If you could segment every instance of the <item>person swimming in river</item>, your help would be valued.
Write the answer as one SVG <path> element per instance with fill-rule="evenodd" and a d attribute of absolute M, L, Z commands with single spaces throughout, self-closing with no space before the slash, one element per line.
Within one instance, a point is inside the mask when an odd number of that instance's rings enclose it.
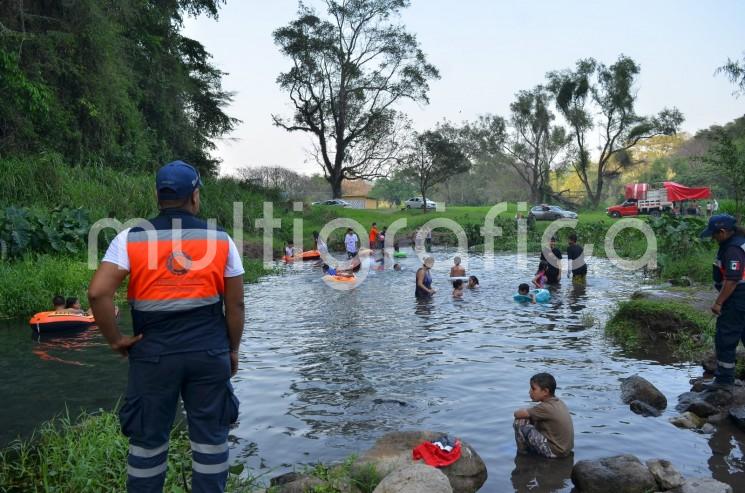
<path fill-rule="evenodd" d="M 539 266 L 534 278 L 533 277 L 532 283 L 534 287 L 539 289 L 543 289 L 548 279 L 547 275 L 548 271 L 549 264 L 546 262 L 540 262 Z"/>
<path fill-rule="evenodd" d="M 53 309 L 53 311 L 59 312 L 57 311 L 64 311 L 66 308 L 66 301 L 64 297 L 60 295 L 55 295 L 52 301 Z"/>
<path fill-rule="evenodd" d="M 341 277 L 354 277 L 353 270 L 338 269 L 330 266 L 324 263 L 322 266 L 322 268 L 324 275 L 334 276 Z"/>
<path fill-rule="evenodd" d="M 535 304 L 536 302 L 535 295 L 530 292 L 530 286 L 526 283 L 521 283 L 518 287 L 518 296 L 515 297 L 516 301 L 523 302 L 529 302 Z"/>
<path fill-rule="evenodd" d="M 461 258 L 457 255 L 454 259 L 454 264 L 450 270 L 450 277 L 464 277 L 466 274 L 465 268 L 461 264 Z"/>
<path fill-rule="evenodd" d="M 416 273 L 416 279 L 415 296 L 418 298 L 429 298 L 437 291 L 431 287 L 432 283 L 431 269 L 434 264 L 434 257 L 429 256 L 424 259 L 423 266 L 419 268 Z"/>
<path fill-rule="evenodd" d="M 464 283 L 462 279 L 458 279 L 453 282 L 453 286 L 454 288 L 452 294 L 453 298 L 462 298 L 464 290 Z"/>
<path fill-rule="evenodd" d="M 469 275 L 467 287 L 470 289 L 474 289 L 479 287 L 479 282 L 478 278 L 474 275 L 471 275 L 470 277 Z"/>

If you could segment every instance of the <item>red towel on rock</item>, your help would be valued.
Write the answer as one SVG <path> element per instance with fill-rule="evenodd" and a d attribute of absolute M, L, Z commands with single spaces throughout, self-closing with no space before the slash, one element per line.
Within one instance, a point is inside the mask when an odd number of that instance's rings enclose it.
<path fill-rule="evenodd" d="M 461 443 L 458 439 L 454 448 L 449 452 L 444 450 L 431 442 L 424 442 L 415 448 L 413 450 L 413 459 L 416 460 L 422 459 L 428 465 L 436 467 L 442 467 L 450 465 L 457 461 L 461 455 Z"/>

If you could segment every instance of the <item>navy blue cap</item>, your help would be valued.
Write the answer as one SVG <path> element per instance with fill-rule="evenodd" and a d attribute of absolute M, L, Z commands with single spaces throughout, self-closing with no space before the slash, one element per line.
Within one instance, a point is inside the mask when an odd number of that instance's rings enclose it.
<path fill-rule="evenodd" d="M 735 230 L 736 220 L 734 217 L 727 214 L 713 215 L 709 220 L 707 228 L 701 233 L 701 237 L 710 237 L 716 232 L 722 229 L 727 230 Z"/>
<path fill-rule="evenodd" d="M 156 176 L 156 187 L 159 199 L 164 200 L 174 200 L 186 198 L 192 194 L 195 190 L 203 185 L 199 172 L 192 166 L 185 162 L 179 160 L 168 163 L 159 169 Z"/>

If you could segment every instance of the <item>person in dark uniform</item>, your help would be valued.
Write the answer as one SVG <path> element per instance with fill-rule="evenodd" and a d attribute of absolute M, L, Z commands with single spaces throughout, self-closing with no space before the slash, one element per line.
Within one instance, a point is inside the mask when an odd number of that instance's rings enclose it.
<path fill-rule="evenodd" d="M 711 237 L 719 243 L 719 247 L 713 269 L 714 284 L 719 293 L 710 311 L 718 316 L 716 324 L 715 347 L 717 358 L 717 367 L 715 381 L 707 387 L 711 389 L 720 388 L 730 388 L 734 383 L 736 360 L 736 349 L 741 339 L 745 344 L 745 230 L 737 227 L 735 217 L 725 214 L 710 217 L 706 230 L 701 233 L 701 237 Z"/>
<path fill-rule="evenodd" d="M 586 279 L 587 270 L 587 266 L 585 262 L 583 248 L 577 242 L 577 236 L 575 233 L 571 233 L 568 238 L 567 258 L 569 259 L 568 278 L 571 273 L 572 281 L 573 283 L 584 284 Z"/>
<path fill-rule="evenodd" d="M 559 284 L 561 277 L 561 266 L 562 254 L 559 248 L 556 247 L 556 237 L 551 237 L 548 248 L 543 248 L 541 253 L 539 265 L 542 263 L 548 264 L 548 269 L 546 270 L 547 284 Z M 552 253 L 556 260 L 552 259 L 548 259 Z"/>
<path fill-rule="evenodd" d="M 161 492 L 166 478 L 169 437 L 180 397 L 186 411 L 192 455 L 192 492 L 223 492 L 226 484 L 229 464 L 228 430 L 238 417 L 238 403 L 229 380 L 238 369 L 238 351 L 244 326 L 243 265 L 237 248 L 227 233 L 196 217 L 200 207 L 200 178 L 197 170 L 186 162 L 176 161 L 163 166 L 156 174 L 156 186 L 160 215 L 122 231 L 114 238 L 91 282 L 88 295 L 97 325 L 113 350 L 129 358 L 129 375 L 125 401 L 119 412 L 122 433 L 130 439 L 127 465 L 127 489 L 131 492 Z M 133 336 L 122 335 L 115 320 L 114 297 L 117 289 L 129 274 L 128 298 L 132 313 Z"/>

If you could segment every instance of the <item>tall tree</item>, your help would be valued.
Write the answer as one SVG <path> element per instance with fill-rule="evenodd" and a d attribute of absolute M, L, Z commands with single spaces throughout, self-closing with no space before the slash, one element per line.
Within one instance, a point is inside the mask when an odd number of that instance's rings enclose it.
<path fill-rule="evenodd" d="M 411 177 L 407 176 L 399 170 L 396 170 L 388 177 L 381 178 L 375 181 L 374 187 L 370 192 L 370 197 L 381 199 L 389 202 L 398 205 L 403 201 L 415 194 L 417 190 L 417 186 L 412 182 Z"/>
<path fill-rule="evenodd" d="M 715 74 L 723 73 L 728 77 L 731 82 L 737 86 L 737 88 L 734 93 L 736 96 L 745 95 L 745 54 L 744 52 L 742 61 L 734 60 L 728 58 L 726 64 L 717 68 Z"/>
<path fill-rule="evenodd" d="M 46 152 L 59 153 L 68 163 L 112 166 L 124 169 L 153 169 L 163 162 L 178 157 L 190 161 L 205 173 L 216 173 L 218 161 L 210 156 L 216 138 L 231 130 L 237 122 L 223 111 L 232 96 L 221 88 L 222 73 L 210 63 L 210 55 L 199 42 L 180 35 L 185 15 L 202 15 L 216 17 L 222 0 L 84 0 L 57 2 L 42 0 L 0 2 L 0 92 L 3 102 L 0 106 L 0 153 L 7 155 L 24 155 Z"/>
<path fill-rule="evenodd" d="M 317 163 L 321 166 L 335 198 L 340 197 L 342 181 L 374 178 L 386 175 L 387 168 L 404 148 L 400 139 L 406 126 L 394 105 L 404 99 L 428 103 L 428 80 L 439 78 L 438 70 L 427 61 L 414 35 L 407 32 L 404 27 L 393 23 L 393 17 L 410 4 L 410 0 L 325 0 L 327 17 L 323 19 L 311 8 L 300 3 L 298 18 L 274 32 L 274 39 L 281 52 L 293 61 L 292 69 L 278 76 L 278 85 L 288 93 L 294 109 L 294 116 L 287 120 L 273 114 L 273 123 L 289 131 L 307 132 L 313 136 Z"/>
<path fill-rule="evenodd" d="M 718 127 L 709 132 L 714 143 L 703 157 L 703 162 L 709 165 L 714 173 L 726 177 L 730 184 L 735 204 L 736 215 L 741 216 L 741 206 L 745 193 L 745 138 L 735 139 L 724 128 Z"/>
<path fill-rule="evenodd" d="M 423 211 L 427 212 L 426 199 L 428 190 L 434 185 L 443 182 L 452 176 L 468 171 L 471 163 L 458 145 L 445 137 L 442 133 L 435 131 L 427 131 L 414 137 L 412 146 L 403 161 L 402 172 L 416 180 L 424 204 Z"/>
<path fill-rule="evenodd" d="M 538 86 L 530 90 L 517 93 L 515 101 L 510 105 L 511 115 L 509 122 L 502 117 L 491 115 L 482 116 L 472 127 L 479 138 L 482 148 L 501 155 L 501 159 L 512 167 L 529 189 L 531 202 L 542 202 L 553 194 L 549 180 L 551 168 L 569 144 L 569 140 L 563 127 L 552 124 L 555 118 L 550 108 L 551 95 L 544 87 Z"/>
<path fill-rule="evenodd" d="M 602 199 L 606 180 L 617 176 L 634 162 L 625 154 L 641 141 L 660 135 L 669 135 L 675 133 L 683 121 L 683 115 L 676 109 L 663 109 L 657 116 L 640 116 L 635 113 L 636 93 L 633 85 L 640 71 L 639 65 L 631 58 L 621 55 L 614 64 L 607 66 L 591 58 L 577 61 L 576 70 L 553 71 L 547 74 L 549 90 L 554 94 L 557 108 L 570 127 L 576 153 L 572 165 L 586 191 L 588 202 L 596 208 Z M 599 130 L 601 143 L 596 165 L 591 162 L 592 157 L 586 139 L 587 133 L 595 128 Z M 594 123 L 592 115 L 596 111 L 599 119 Z"/>

